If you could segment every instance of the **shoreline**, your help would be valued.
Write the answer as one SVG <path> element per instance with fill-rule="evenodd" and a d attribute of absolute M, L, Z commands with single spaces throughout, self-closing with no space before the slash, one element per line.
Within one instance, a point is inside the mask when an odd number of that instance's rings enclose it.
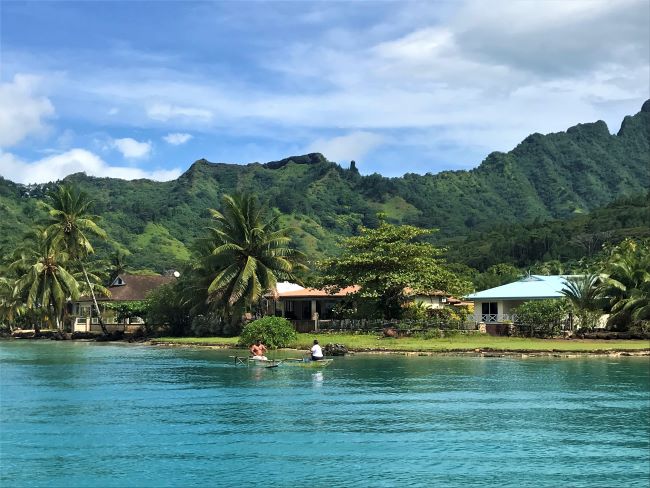
<path fill-rule="evenodd" d="M 540 357 L 572 358 L 589 357 L 650 357 L 650 349 L 606 349 L 581 351 L 544 350 L 516 349 L 508 350 L 487 348 L 457 349 L 432 351 L 414 350 L 399 350 L 383 348 L 348 348 L 348 355 L 394 355 L 424 357 L 441 356 L 474 357 L 515 357 L 519 358 Z M 144 345 L 177 348 L 228 350 L 246 350 L 229 344 L 201 343 L 182 343 L 151 340 L 140 343 Z M 277 352 L 305 352 L 301 349 L 290 348 L 279 348 Z"/>
<path fill-rule="evenodd" d="M 393 355 L 423 357 L 444 356 L 469 357 L 500 357 L 523 358 L 543 357 L 564 358 L 605 357 L 650 357 L 650 342 L 647 348 L 628 348 L 622 347 L 585 349 L 581 350 L 519 348 L 465 347 L 442 348 L 433 350 L 417 349 L 396 349 L 388 347 L 347 347 L 348 355 Z M 67 339 L 63 342 L 69 342 L 127 344 L 176 348 L 206 349 L 221 350 L 243 350 L 247 349 L 232 343 L 223 343 L 208 341 L 182 342 L 178 341 L 151 339 L 144 339 L 136 340 L 130 339 L 99 341 L 90 338 Z M 7 341 L 44 341 L 53 339 L 45 337 L 34 338 L 26 337 L 1 337 L 0 342 Z M 294 353 L 298 351 L 305 352 L 301 348 L 279 348 L 278 352 Z M 603 340 L 596 343 L 607 344 L 608 340 Z"/>

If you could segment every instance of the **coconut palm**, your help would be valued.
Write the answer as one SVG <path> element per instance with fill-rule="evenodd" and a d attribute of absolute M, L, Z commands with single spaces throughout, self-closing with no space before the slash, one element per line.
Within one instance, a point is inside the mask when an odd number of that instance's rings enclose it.
<path fill-rule="evenodd" d="M 45 204 L 49 217 L 49 225 L 47 229 L 48 236 L 54 245 L 60 245 L 68 254 L 71 260 L 78 265 L 83 275 L 86 286 L 86 290 L 90 293 L 104 335 L 109 334 L 102 319 L 95 292 L 97 288 L 95 283 L 92 283 L 83 261 L 95 251 L 89 239 L 93 236 L 106 239 L 106 232 L 95 223 L 98 217 L 90 213 L 92 202 L 88 195 L 68 185 L 61 185 L 49 195 L 49 202 Z"/>
<path fill-rule="evenodd" d="M 64 314 L 67 298 L 76 299 L 79 295 L 79 286 L 73 275 L 65 268 L 70 263 L 68 254 L 58 249 L 43 230 L 38 230 L 32 234 L 33 239 L 27 241 L 27 245 L 17 253 L 17 259 L 9 266 L 18 274 L 18 278 L 15 282 L 13 296 L 18 301 L 23 302 L 28 309 L 45 309 L 48 317 L 53 318 L 58 329 L 62 329 L 62 319 Z"/>
<path fill-rule="evenodd" d="M 8 325 L 12 329 L 16 318 L 25 312 L 25 306 L 21 299 L 14 294 L 15 280 L 7 277 L 0 277 L 0 324 Z"/>
<path fill-rule="evenodd" d="M 589 329 L 593 328 L 598 318 L 602 311 L 601 298 L 600 279 L 598 275 L 592 274 L 569 277 L 566 281 L 565 288 L 560 292 L 569 299 L 580 321 L 580 326 Z"/>
<path fill-rule="evenodd" d="M 277 216 L 265 222 L 263 209 L 255 198 L 249 195 L 226 196 L 223 199 L 223 212 L 210 209 L 215 225 L 209 228 L 209 235 L 211 254 L 204 257 L 211 269 L 211 281 L 208 288 L 208 301 L 224 307 L 231 315 L 233 321 L 238 321 L 243 311 L 261 298 L 265 293 L 275 290 L 278 279 L 287 279 L 296 280 L 294 270 L 305 267 L 301 264 L 302 254 L 290 247 L 290 228 L 279 228 Z"/>
<path fill-rule="evenodd" d="M 639 242 L 627 239 L 613 249 L 606 264 L 603 280 L 603 294 L 608 297 L 611 307 L 611 313 L 608 323 L 619 328 L 627 328 L 631 323 L 650 319 L 650 241 L 643 241 Z"/>

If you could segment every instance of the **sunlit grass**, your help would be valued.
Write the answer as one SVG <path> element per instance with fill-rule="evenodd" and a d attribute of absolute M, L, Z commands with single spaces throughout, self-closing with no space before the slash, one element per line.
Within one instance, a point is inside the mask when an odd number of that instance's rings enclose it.
<path fill-rule="evenodd" d="M 298 340 L 292 346 L 298 349 L 309 349 L 316 337 L 321 344 L 334 343 L 343 344 L 352 350 L 403 351 L 459 351 L 479 349 L 490 349 L 500 351 L 554 351 L 581 352 L 614 350 L 619 351 L 650 350 L 650 340 L 594 340 L 590 339 L 576 340 L 498 337 L 483 335 L 460 335 L 452 338 L 426 339 L 416 337 L 394 338 L 387 338 L 374 334 L 327 333 L 329 334 L 299 334 Z M 177 338 L 171 337 L 156 338 L 153 342 L 174 344 L 227 346 L 234 347 L 238 344 L 239 337 L 207 337 L 202 338 L 190 337 Z"/>

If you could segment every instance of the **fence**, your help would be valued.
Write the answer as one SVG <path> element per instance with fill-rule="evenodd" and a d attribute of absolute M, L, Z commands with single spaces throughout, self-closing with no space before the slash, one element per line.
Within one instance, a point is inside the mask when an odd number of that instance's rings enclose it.
<path fill-rule="evenodd" d="M 73 323 L 72 332 L 84 332 L 101 333 L 102 331 L 101 327 L 97 318 L 83 317 L 76 317 Z M 119 323 L 105 323 L 105 326 L 108 332 L 119 332 L 132 333 L 137 331 L 143 327 L 144 322 L 140 322 L 138 323 L 129 324 Z"/>
<path fill-rule="evenodd" d="M 478 330 L 478 324 L 472 321 L 470 322 L 430 320 L 391 320 L 369 319 L 339 319 L 335 320 L 321 320 L 315 321 L 311 320 L 291 321 L 298 332 L 312 332 L 316 331 L 323 332 L 378 332 L 388 328 L 392 328 L 401 333 L 415 333 L 433 329 L 448 330 L 463 330 L 467 331 Z"/>

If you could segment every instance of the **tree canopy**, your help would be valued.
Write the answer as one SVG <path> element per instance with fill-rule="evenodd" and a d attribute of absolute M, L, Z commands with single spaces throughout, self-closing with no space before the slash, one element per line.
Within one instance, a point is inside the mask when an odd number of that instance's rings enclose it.
<path fill-rule="evenodd" d="M 442 255 L 444 250 L 422 240 L 434 231 L 407 225 L 393 225 L 381 219 L 378 229 L 361 228 L 359 236 L 342 239 L 340 256 L 323 261 L 320 265 L 322 273 L 321 284 L 333 290 L 356 285 L 361 287 L 359 295 L 364 298 L 376 300 L 385 318 L 398 317 L 401 313 L 401 306 L 409 292 L 426 294 L 430 292 L 442 290 L 450 294 L 463 294 L 470 290 L 470 284 L 459 279 L 447 267 Z"/>

